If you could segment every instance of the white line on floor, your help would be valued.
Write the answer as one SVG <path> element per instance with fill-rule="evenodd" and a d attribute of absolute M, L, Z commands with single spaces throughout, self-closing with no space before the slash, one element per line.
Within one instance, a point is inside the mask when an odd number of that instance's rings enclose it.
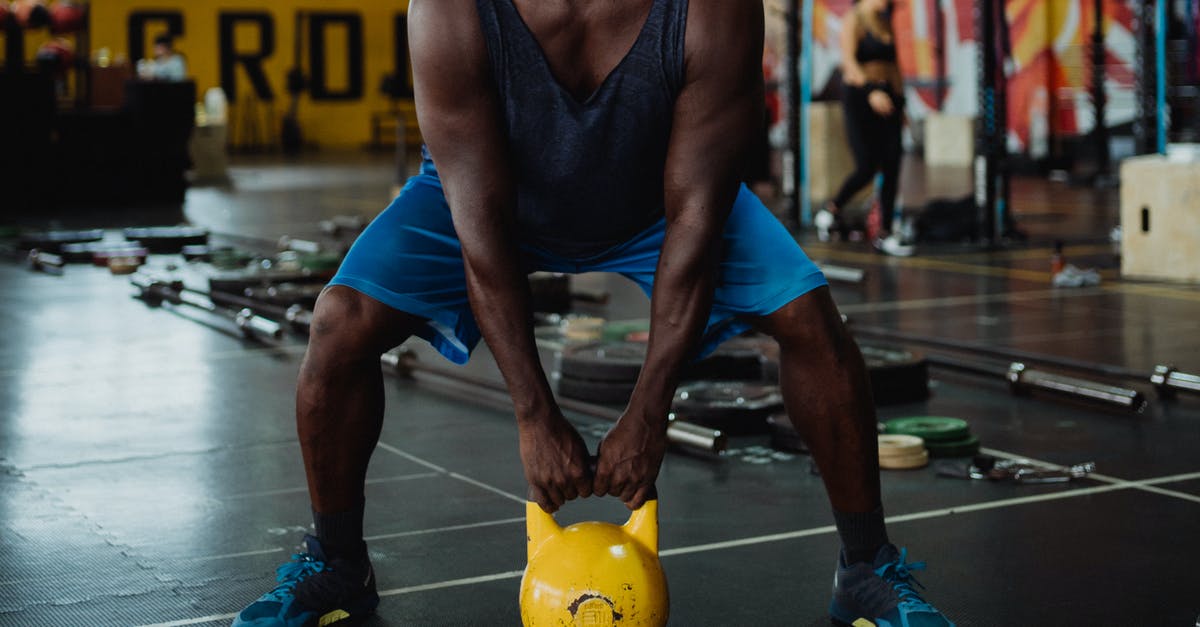
<path fill-rule="evenodd" d="M 464 524 L 425 529 L 410 531 L 376 535 L 364 537 L 364 541 L 373 541 L 403 537 L 452 531 L 472 529 L 490 526 L 495 526 L 509 524 L 521 523 L 525 522 L 524 516 L 512 518 L 502 519 L 478 523 Z"/>
<path fill-rule="evenodd" d="M 449 473 L 449 476 L 456 479 L 472 485 L 476 486 L 524 505 L 528 500 L 514 494 L 509 493 L 500 489 L 463 475 L 456 473 Z"/>
<path fill-rule="evenodd" d="M 220 614 L 180 620 L 144 625 L 140 627 L 180 627 L 190 625 L 194 625 L 219 622 L 227 622 L 237 616 L 237 613 L 230 613 L 226 614 Z"/>
<path fill-rule="evenodd" d="M 839 311 L 846 314 L 869 312 L 896 311 L 915 309 L 984 304 L 994 302 L 1016 302 L 1060 298 L 1091 296 L 1103 293 L 1099 288 L 1087 288 L 1073 291 L 1057 290 L 1036 290 L 987 294 L 930 298 L 841 305 Z"/>
<path fill-rule="evenodd" d="M 244 557 L 282 552 L 284 549 L 280 547 L 274 547 L 274 548 L 233 553 L 182 559 L 178 561 L 192 563 L 239 557 Z"/>
<path fill-rule="evenodd" d="M 297 487 L 293 488 L 287 488 L 254 492 L 242 493 L 223 497 L 218 500 L 229 500 L 296 493 L 307 492 L 308 487 Z M 429 472 L 424 473 L 416 473 L 391 477 L 371 479 L 366 480 L 366 485 L 413 480 L 438 476 L 442 473 Z"/>
<path fill-rule="evenodd" d="M 1200 478 L 1200 472 L 1138 481 L 1124 481 L 1112 478 L 1104 485 L 971 504 L 886 517 L 886 521 L 891 524 L 1008 507 L 1031 503 L 1051 501 L 1129 489 L 1143 489 L 1158 483 L 1167 483 Z M 807 529 L 676 548 L 660 551 L 661 557 L 713 551 L 782 541 L 836 532 L 836 528 L 831 525 Z M 522 571 L 509 571 L 494 574 L 445 581 L 380 591 L 379 596 L 392 596 L 500 580 L 520 578 Z M 142 626 L 147 627 L 173 627 L 199 624 L 231 619 L 236 614 L 224 614 Z M 1038 463 L 1043 463 L 1026 457 L 1016 456 L 993 449 L 981 449 L 988 454 L 1025 459 Z M 1045 463 L 1052 467 L 1057 465 Z"/>
<path fill-rule="evenodd" d="M 522 504 L 526 503 L 526 499 L 517 495 L 509 493 L 503 490 L 458 473 L 452 472 L 445 468 L 406 452 L 400 449 L 380 441 L 378 447 L 444 474 L 454 479 L 473 485 Z"/>
<path fill-rule="evenodd" d="M 452 587 L 470 585 L 508 579 L 514 579 L 522 576 L 524 571 L 510 571 L 493 574 L 438 582 L 392 589 L 378 592 L 380 597 L 392 596 Z"/>
<path fill-rule="evenodd" d="M 400 449 L 390 445 L 384 442 L 380 441 L 377 446 L 392 453 L 408 459 L 413 462 L 432 469 L 438 472 L 447 474 L 450 472 L 445 468 L 437 465 L 415 456 Z"/>

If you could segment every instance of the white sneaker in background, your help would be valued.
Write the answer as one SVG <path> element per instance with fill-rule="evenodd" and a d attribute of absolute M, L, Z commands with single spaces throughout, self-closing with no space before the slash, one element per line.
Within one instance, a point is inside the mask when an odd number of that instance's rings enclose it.
<path fill-rule="evenodd" d="M 1052 283 L 1055 287 L 1081 287 L 1096 286 L 1101 283 L 1101 278 L 1098 272 L 1094 269 L 1081 269 L 1071 264 L 1067 264 L 1062 271 L 1053 276 Z"/>
<path fill-rule="evenodd" d="M 876 239 L 876 248 L 886 254 L 893 256 L 905 257 L 912 256 L 915 252 L 915 247 L 910 244 L 904 244 L 897 234 L 892 234 L 884 238 Z"/>
<path fill-rule="evenodd" d="M 835 225 L 835 219 L 832 213 L 826 209 L 822 208 L 815 213 L 813 223 L 817 230 L 818 237 L 819 241 L 825 242 L 830 240 L 830 229 Z"/>

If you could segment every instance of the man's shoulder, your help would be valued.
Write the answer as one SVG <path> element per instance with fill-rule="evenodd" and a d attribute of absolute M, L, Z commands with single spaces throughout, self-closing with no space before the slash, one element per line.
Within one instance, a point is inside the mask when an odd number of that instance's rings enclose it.
<path fill-rule="evenodd" d="M 737 55 L 730 56 L 729 53 L 750 48 L 761 48 L 763 35 L 764 7 L 760 0 L 688 0 L 688 10 L 686 43 L 688 56 L 693 59 L 698 55 L 718 64 L 723 57 L 726 62 L 733 62 Z"/>
<path fill-rule="evenodd" d="M 753 39 L 756 23 L 761 28 L 764 8 L 761 0 L 688 0 L 688 12 L 687 27 L 689 43 L 702 46 L 718 46 L 736 42 L 742 39 Z"/>
<path fill-rule="evenodd" d="M 476 15 L 477 11 L 476 6 L 477 0 L 410 0 L 408 12 L 409 19 L 430 19 L 439 21 L 464 18 Z"/>

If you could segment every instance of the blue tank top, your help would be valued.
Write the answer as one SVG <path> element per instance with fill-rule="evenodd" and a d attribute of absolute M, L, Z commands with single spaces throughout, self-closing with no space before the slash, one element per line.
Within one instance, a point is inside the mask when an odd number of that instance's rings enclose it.
<path fill-rule="evenodd" d="M 657 222 L 664 214 L 663 177 L 676 97 L 684 80 L 684 43 L 688 0 L 654 0 L 649 15 L 630 51 L 586 100 L 577 99 L 557 81 L 541 48 L 511 0 L 476 0 L 488 49 L 493 77 L 501 105 L 517 191 L 516 217 L 522 242 L 560 256 L 578 259 L 596 255 L 625 241 Z"/>

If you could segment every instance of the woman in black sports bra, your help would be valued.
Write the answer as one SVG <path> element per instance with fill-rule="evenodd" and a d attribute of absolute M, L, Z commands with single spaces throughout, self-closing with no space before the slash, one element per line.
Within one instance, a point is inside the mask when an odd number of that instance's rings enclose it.
<path fill-rule="evenodd" d="M 891 222 L 897 194 L 899 170 L 902 153 L 901 135 L 904 105 L 903 87 L 891 22 L 891 0 L 855 0 L 855 4 L 844 20 L 840 39 L 843 76 L 842 98 L 847 136 L 857 167 L 844 181 L 837 194 L 814 218 L 820 238 L 825 241 L 831 228 L 842 230 L 840 211 L 853 195 L 874 180 L 877 173 L 883 176 L 877 212 L 867 217 L 867 237 L 876 247 L 891 254 L 911 254 L 912 249 L 886 233 Z"/>

